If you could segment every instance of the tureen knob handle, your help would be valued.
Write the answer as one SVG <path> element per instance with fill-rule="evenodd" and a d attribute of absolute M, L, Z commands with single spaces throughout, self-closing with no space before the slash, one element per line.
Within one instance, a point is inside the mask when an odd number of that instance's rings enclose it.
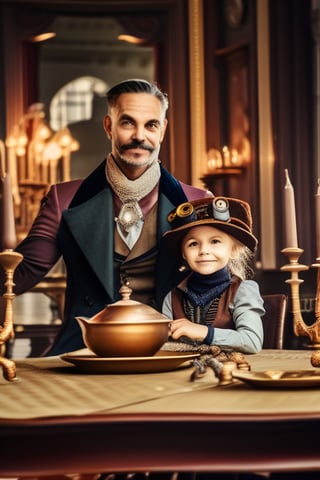
<path fill-rule="evenodd" d="M 132 289 L 127 285 L 122 285 L 119 291 L 122 297 L 122 300 L 129 300 L 132 293 Z"/>

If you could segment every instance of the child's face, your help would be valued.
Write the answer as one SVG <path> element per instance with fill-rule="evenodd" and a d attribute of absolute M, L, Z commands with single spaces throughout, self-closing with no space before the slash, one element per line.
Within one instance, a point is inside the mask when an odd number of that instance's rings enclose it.
<path fill-rule="evenodd" d="M 235 241 L 232 236 L 229 235 L 222 231 L 210 226 L 202 225 L 204 226 L 197 226 L 190 229 L 182 241 L 182 255 L 192 271 L 205 275 L 213 273 L 223 268 L 227 265 L 235 247 Z"/>

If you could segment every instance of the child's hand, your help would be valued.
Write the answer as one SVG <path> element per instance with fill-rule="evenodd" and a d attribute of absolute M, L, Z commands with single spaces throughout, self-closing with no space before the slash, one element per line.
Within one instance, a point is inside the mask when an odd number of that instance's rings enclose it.
<path fill-rule="evenodd" d="M 204 325 L 194 323 L 184 318 L 180 318 L 182 319 L 177 319 L 171 322 L 170 327 L 170 335 L 174 340 L 178 340 L 180 337 L 185 336 L 192 340 L 198 341 L 202 341 L 206 338 L 208 331 L 208 327 Z"/>

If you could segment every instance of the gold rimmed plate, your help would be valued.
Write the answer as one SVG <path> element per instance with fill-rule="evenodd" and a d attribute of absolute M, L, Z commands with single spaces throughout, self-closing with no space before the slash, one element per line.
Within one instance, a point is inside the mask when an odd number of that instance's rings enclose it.
<path fill-rule="evenodd" d="M 189 352 L 179 352 L 159 351 L 154 356 L 142 357 L 113 357 L 107 358 L 103 357 L 99 357 L 92 353 L 81 354 L 77 352 L 61 355 L 61 359 L 74 365 L 78 371 L 85 373 L 103 374 L 112 373 L 150 373 L 170 371 L 180 368 L 185 368 L 191 365 L 190 361 L 199 356 L 199 353 Z"/>
<path fill-rule="evenodd" d="M 291 388 L 320 387 L 320 370 L 294 370 L 290 371 L 272 370 L 258 372 L 237 371 L 236 369 L 233 373 L 233 377 L 255 387 L 266 388 Z"/>

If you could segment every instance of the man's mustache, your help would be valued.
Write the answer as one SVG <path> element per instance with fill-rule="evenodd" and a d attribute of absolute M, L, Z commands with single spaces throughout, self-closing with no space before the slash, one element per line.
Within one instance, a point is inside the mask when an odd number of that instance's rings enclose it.
<path fill-rule="evenodd" d="M 122 145 L 121 148 L 121 152 L 123 152 L 130 149 L 137 149 L 137 148 L 149 151 L 149 152 L 153 152 L 154 149 L 148 145 L 145 144 L 140 142 L 131 142 L 133 143 Z"/>

